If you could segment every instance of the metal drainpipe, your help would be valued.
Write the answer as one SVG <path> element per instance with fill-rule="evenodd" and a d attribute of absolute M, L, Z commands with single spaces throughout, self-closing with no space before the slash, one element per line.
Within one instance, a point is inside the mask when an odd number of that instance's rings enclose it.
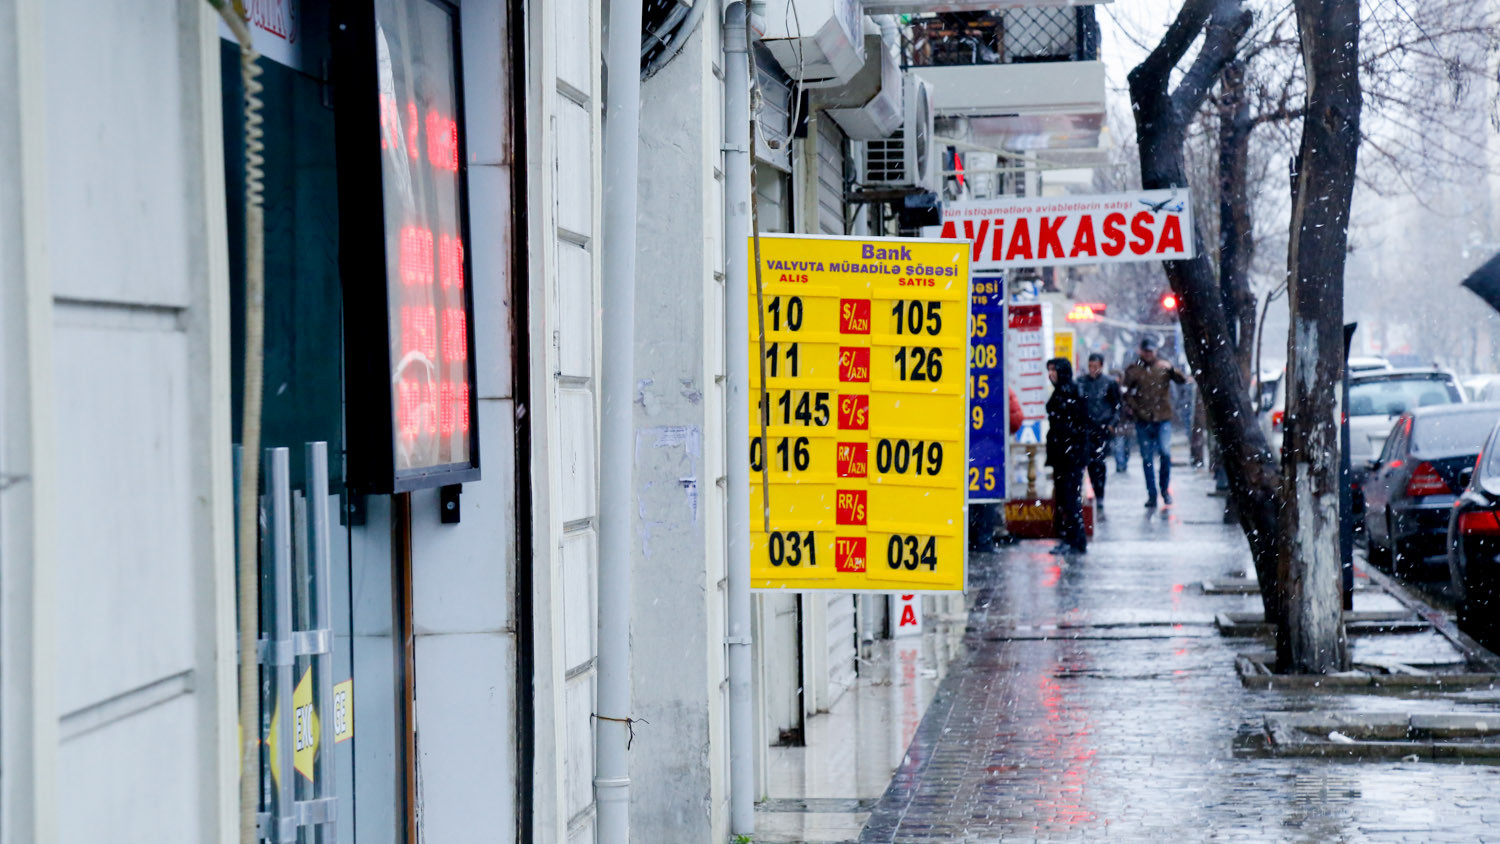
<path fill-rule="evenodd" d="M 754 834 L 754 710 L 752 704 L 750 553 L 750 416 L 748 330 L 748 238 L 750 234 L 750 89 L 746 2 L 731 2 L 725 7 L 723 26 L 724 72 L 724 137 L 726 368 L 728 392 L 727 415 L 727 565 L 728 587 L 727 632 L 729 685 L 730 822 L 733 835 Z"/>
<path fill-rule="evenodd" d="M 596 775 L 594 779 L 600 844 L 626 844 L 630 836 L 629 816 L 630 788 L 628 751 L 631 737 L 631 650 L 632 552 L 635 546 L 632 527 L 634 362 L 640 89 L 640 49 L 642 0 L 611 0 L 606 47 L 608 86 L 603 142 L 603 248 L 601 264 L 606 273 L 602 287 L 602 348 L 599 565 L 598 572 L 598 683 L 595 734 Z"/>

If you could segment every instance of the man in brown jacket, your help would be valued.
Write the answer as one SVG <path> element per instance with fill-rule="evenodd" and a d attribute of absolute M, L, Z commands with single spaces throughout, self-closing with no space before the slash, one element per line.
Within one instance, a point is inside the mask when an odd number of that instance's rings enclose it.
<path fill-rule="evenodd" d="M 1155 458 L 1160 455 L 1159 484 L 1162 501 L 1169 506 L 1173 503 L 1169 487 L 1171 467 L 1170 453 L 1172 410 L 1170 383 L 1186 384 L 1186 377 L 1168 361 L 1157 356 L 1154 342 L 1143 338 L 1139 345 L 1139 359 L 1126 368 L 1122 383 L 1124 401 L 1134 418 L 1148 495 L 1147 508 L 1156 508 L 1158 496 L 1158 479 L 1153 469 Z"/>

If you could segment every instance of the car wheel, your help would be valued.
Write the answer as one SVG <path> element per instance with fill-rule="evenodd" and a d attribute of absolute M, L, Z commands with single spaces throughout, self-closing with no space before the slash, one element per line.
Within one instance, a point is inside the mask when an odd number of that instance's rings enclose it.
<path fill-rule="evenodd" d="M 1388 546 L 1384 546 L 1377 540 L 1372 529 L 1363 518 L 1360 523 L 1365 524 L 1364 536 L 1365 540 L 1367 561 L 1372 565 L 1378 568 L 1388 568 L 1390 559 Z"/>
<path fill-rule="evenodd" d="M 1388 513 L 1386 529 L 1387 533 L 1388 555 L 1392 575 L 1401 578 L 1407 576 L 1410 563 L 1400 537 L 1395 530 L 1394 518 Z"/>

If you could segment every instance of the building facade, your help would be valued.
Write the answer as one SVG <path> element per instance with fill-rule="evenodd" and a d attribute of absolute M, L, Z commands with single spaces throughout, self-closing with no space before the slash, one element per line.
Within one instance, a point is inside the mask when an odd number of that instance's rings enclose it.
<path fill-rule="evenodd" d="M 243 76 L 241 45 L 207 0 L 99 5 L 78 0 L 0 0 L 0 587 L 0 843 L 238 841 L 242 749 L 260 757 L 259 808 L 268 841 L 324 827 L 323 841 L 362 844 L 427 841 L 594 842 L 599 590 L 601 293 L 612 269 L 601 260 L 602 201 L 607 190 L 638 190 L 634 406 L 631 837 L 644 842 L 730 840 L 727 518 L 725 317 L 726 230 L 724 44 L 719 4 L 646 4 L 638 185 L 610 185 L 603 176 L 604 30 L 601 0 L 269 0 L 247 4 L 259 75 Z M 758 20 L 755 198 L 762 231 L 837 235 L 914 233 L 942 189 L 942 152 L 914 146 L 938 124 L 913 117 L 912 33 L 849 2 L 807 2 L 798 23 L 819 32 L 826 62 L 815 67 L 785 41 L 814 41 L 768 12 Z M 861 651 L 891 626 L 884 597 L 766 594 L 753 605 L 758 797 L 766 793 L 766 747 L 804 742 L 806 720 L 830 709 L 858 679 Z M 264 307 L 262 454 L 244 451 L 245 315 Z M 237 485 L 251 459 L 260 463 L 259 560 L 236 560 Z M 248 295 L 246 195 L 264 196 L 264 302 Z M 240 735 L 239 662 L 251 650 L 257 664 L 260 741 Z M 253 642 L 239 634 L 242 565 L 259 591 Z M 436 464 L 413 462 L 429 434 L 445 444 Z M 263 143 L 264 164 L 247 186 L 247 151 Z M 440 374 L 418 385 L 413 362 Z"/>

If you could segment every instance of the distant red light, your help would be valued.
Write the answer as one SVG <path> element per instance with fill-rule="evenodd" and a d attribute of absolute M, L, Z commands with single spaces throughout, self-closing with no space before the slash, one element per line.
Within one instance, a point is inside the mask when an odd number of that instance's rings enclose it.
<path fill-rule="evenodd" d="M 1173 311 L 1177 310 L 1179 303 L 1178 299 L 1174 293 L 1167 293 L 1162 296 L 1161 303 L 1162 307 L 1168 311 Z"/>

